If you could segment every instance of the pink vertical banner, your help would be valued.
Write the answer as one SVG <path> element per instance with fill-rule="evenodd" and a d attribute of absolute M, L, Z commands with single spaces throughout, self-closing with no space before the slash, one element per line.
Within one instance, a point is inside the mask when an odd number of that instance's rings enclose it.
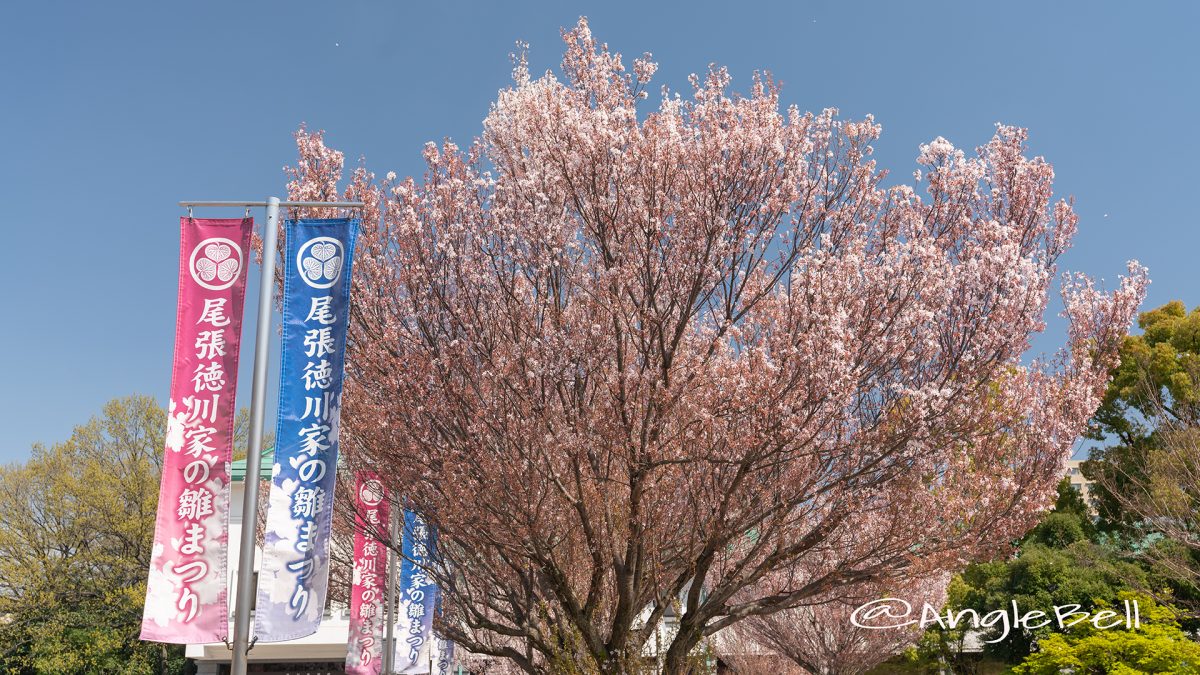
<path fill-rule="evenodd" d="M 352 586 L 349 640 L 345 671 L 349 675 L 378 675 L 382 672 L 383 636 L 386 619 L 384 605 L 387 568 L 387 549 L 380 541 L 382 533 L 388 529 L 389 508 L 384 487 L 375 475 L 369 472 L 356 473 L 355 498 L 356 526 L 355 530 L 353 582 Z"/>
<path fill-rule="evenodd" d="M 253 219 L 181 219 L 181 242 L 178 303 L 169 416 L 155 532 L 141 635 L 141 639 L 172 643 L 216 643 L 228 636 L 227 577 L 229 493 L 229 464 L 231 459 L 239 351 L 246 281 L 245 272 Z"/>

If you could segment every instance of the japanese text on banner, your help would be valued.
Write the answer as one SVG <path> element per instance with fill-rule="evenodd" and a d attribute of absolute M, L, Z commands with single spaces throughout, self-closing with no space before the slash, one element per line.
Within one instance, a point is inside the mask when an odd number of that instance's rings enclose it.
<path fill-rule="evenodd" d="M 226 560 L 228 537 L 229 478 L 240 340 L 246 283 L 245 266 L 253 219 L 204 219 L 182 218 L 178 308 L 167 436 L 155 532 L 141 635 L 142 639 L 174 643 L 200 643 L 221 641 L 228 633 Z"/>
<path fill-rule="evenodd" d="M 355 477 L 355 508 L 356 522 L 354 544 L 354 563 L 351 596 L 349 642 L 345 671 L 348 675 L 380 675 L 382 671 L 383 637 L 386 618 L 384 605 L 388 550 L 380 540 L 389 523 L 389 507 L 383 485 L 374 474 L 364 472 Z"/>
<path fill-rule="evenodd" d="M 358 222 L 352 219 L 293 220 L 285 224 L 286 237 L 279 412 L 275 455 L 255 616 L 257 638 L 264 642 L 291 640 L 314 633 L 320 625 L 325 603 L 329 569 L 329 539 L 337 465 L 340 403 L 350 302 L 350 279 Z"/>
<path fill-rule="evenodd" d="M 435 539 L 428 523 L 420 513 L 406 509 L 404 513 L 403 537 L 399 595 L 399 611 L 395 652 L 397 673 L 430 673 L 433 660 L 442 661 L 438 642 L 433 633 L 433 620 L 438 601 L 438 587 L 428 571 L 434 563 Z"/>

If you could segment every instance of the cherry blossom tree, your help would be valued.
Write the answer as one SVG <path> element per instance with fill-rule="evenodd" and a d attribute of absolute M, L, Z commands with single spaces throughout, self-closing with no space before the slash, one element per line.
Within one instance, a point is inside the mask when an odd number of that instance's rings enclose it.
<path fill-rule="evenodd" d="M 748 617 L 771 615 L 850 586 L 952 567 L 1008 547 L 1051 501 L 1071 446 L 1100 400 L 1118 346 L 1143 295 L 1146 273 L 1134 262 L 1112 292 L 1099 291 L 1086 276 L 1068 275 L 1061 286 L 1068 341 L 1053 358 L 1021 361 L 1043 323 L 1060 256 L 1070 244 L 1078 220 L 1069 202 L 1054 200 L 1052 166 L 1027 154 L 1025 130 L 1004 126 L 972 154 L 939 138 L 921 147 L 913 185 L 888 186 L 870 154 L 881 129 L 875 122 L 781 108 L 779 86 L 767 75 L 756 76 L 747 95 L 731 94 L 729 73 L 716 67 L 693 79 L 689 96 L 664 91 L 656 109 L 643 107 L 655 65 L 647 54 L 627 67 L 580 22 L 566 33 L 561 74 L 531 75 L 524 54 L 514 57 L 514 84 L 498 94 L 479 137 L 467 146 L 427 144 L 423 178 L 381 179 L 360 167 L 342 189 L 343 156 L 303 129 L 288 194 L 293 199 L 359 198 L 369 203 L 357 260 L 342 424 L 344 447 L 438 526 L 445 601 L 438 628 L 470 651 L 504 657 L 527 672 L 641 672 L 685 673 L 703 639 Z M 651 648 L 667 613 L 679 618 L 668 645 Z"/>

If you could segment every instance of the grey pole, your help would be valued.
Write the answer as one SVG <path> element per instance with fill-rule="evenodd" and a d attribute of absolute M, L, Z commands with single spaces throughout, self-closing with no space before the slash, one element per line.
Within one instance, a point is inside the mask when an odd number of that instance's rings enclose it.
<path fill-rule="evenodd" d="M 395 616 L 397 601 L 398 571 L 399 564 L 395 553 L 390 545 L 387 550 L 388 570 L 386 598 L 386 635 L 384 643 L 383 666 L 383 674 L 390 675 L 394 672 L 395 638 Z M 399 527 L 398 508 L 393 507 L 390 511 L 390 544 L 395 546 L 399 540 Z"/>
<path fill-rule="evenodd" d="M 279 211 L 279 199 L 271 196 L 267 202 L 267 214 L 263 235 L 263 248 L 254 358 L 248 445 L 236 590 L 235 618 L 231 675 L 245 675 L 247 670 L 250 624 L 250 609 L 254 593 L 253 572 L 256 544 L 257 506 L 264 423 L 268 362 L 269 358 Z"/>

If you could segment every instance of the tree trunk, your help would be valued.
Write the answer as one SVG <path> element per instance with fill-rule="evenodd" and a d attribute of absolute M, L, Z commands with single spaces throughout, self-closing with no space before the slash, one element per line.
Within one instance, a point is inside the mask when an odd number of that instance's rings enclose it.
<path fill-rule="evenodd" d="M 680 630 L 672 641 L 665 658 L 663 667 L 662 675 L 687 675 L 690 671 L 689 655 L 695 646 L 699 643 L 701 636 L 696 629 L 685 629 L 681 626 Z"/>

